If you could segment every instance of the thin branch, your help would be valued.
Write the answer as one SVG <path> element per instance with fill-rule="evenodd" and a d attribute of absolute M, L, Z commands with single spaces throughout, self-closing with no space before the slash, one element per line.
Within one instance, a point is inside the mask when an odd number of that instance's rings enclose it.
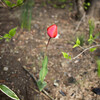
<path fill-rule="evenodd" d="M 48 47 L 48 46 L 51 39 L 51 37 L 50 37 L 47 44 L 46 45 L 46 52 Z"/>
<path fill-rule="evenodd" d="M 26 69 L 26 67 L 23 67 L 23 68 L 32 78 L 37 85 L 37 80 L 33 74 Z"/>
<path fill-rule="evenodd" d="M 53 97 L 48 94 L 48 92 L 46 92 L 43 88 L 42 92 L 46 94 L 44 95 L 47 95 L 51 100 L 55 100 Z"/>
<path fill-rule="evenodd" d="M 36 92 L 42 95 L 46 98 L 50 98 L 48 96 L 36 89 L 32 87 L 29 87 L 32 89 Z"/>
<path fill-rule="evenodd" d="M 85 49 L 80 53 L 76 56 L 71 59 L 72 60 L 76 59 L 77 58 L 85 52 L 90 49 L 96 47 L 100 47 L 100 44 L 99 44 L 97 45 L 96 45 L 89 47 Z"/>

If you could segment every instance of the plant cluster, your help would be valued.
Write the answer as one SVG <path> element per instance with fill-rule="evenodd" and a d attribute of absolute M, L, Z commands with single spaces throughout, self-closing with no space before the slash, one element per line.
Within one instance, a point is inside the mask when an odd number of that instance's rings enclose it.
<path fill-rule="evenodd" d="M 6 6 L 11 8 L 16 7 L 22 4 L 23 4 L 24 0 L 16 0 L 16 3 L 12 3 L 11 1 L 7 0 L 3 0 L 3 1 Z"/>
<path fill-rule="evenodd" d="M 88 44 L 86 47 L 83 46 L 84 42 L 84 37 L 83 36 L 79 37 L 77 37 L 76 41 L 73 47 L 74 48 L 78 47 L 82 49 L 82 52 L 80 53 L 76 56 L 72 58 L 70 55 L 67 54 L 69 53 L 63 52 L 62 53 L 64 57 L 65 58 L 71 60 L 73 60 L 77 58 L 85 52 L 89 50 L 91 52 L 95 51 L 99 46 L 100 48 L 100 44 L 98 44 L 95 40 L 100 36 L 100 32 L 96 33 L 98 34 L 93 34 L 94 32 L 95 26 L 93 21 L 91 20 L 89 20 L 89 37 L 87 41 L 85 41 L 89 43 Z M 97 58 L 98 71 L 98 75 L 100 78 L 100 60 L 98 59 Z M 93 45 L 94 44 L 96 45 Z M 92 45 L 92 46 L 91 47 L 91 45 Z"/>
<path fill-rule="evenodd" d="M 87 10 L 88 10 L 89 6 L 90 8 L 91 3 L 89 2 L 84 2 L 84 9 Z"/>

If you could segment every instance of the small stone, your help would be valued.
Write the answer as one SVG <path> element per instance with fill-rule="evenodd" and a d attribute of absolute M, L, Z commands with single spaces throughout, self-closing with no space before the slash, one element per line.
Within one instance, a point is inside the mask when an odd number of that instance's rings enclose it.
<path fill-rule="evenodd" d="M 8 67 L 4 67 L 3 69 L 4 71 L 8 71 Z"/>
<path fill-rule="evenodd" d="M 61 89 L 59 92 L 62 96 L 66 96 L 66 95 Z"/>
<path fill-rule="evenodd" d="M 98 95 L 100 95 L 100 88 L 92 88 L 92 92 L 93 92 Z"/>
<path fill-rule="evenodd" d="M 54 86 L 58 87 L 59 85 L 59 80 L 54 80 Z"/>
<path fill-rule="evenodd" d="M 79 61 L 80 60 L 75 60 L 74 63 L 78 63 Z"/>
<path fill-rule="evenodd" d="M 21 60 L 21 58 L 18 58 L 19 63 Z"/>

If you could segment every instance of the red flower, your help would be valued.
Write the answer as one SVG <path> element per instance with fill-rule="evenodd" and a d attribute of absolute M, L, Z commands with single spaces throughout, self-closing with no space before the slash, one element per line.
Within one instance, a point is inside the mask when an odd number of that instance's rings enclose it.
<path fill-rule="evenodd" d="M 51 26 L 47 28 L 47 33 L 50 38 L 55 38 L 57 35 L 57 26 L 54 24 L 55 25 L 51 25 Z"/>

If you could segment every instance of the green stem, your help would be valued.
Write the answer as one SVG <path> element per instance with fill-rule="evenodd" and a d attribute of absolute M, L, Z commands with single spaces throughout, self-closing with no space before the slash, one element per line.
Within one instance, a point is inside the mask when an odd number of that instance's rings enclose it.
<path fill-rule="evenodd" d="M 44 56 L 44 58 L 47 54 L 47 49 L 51 39 L 51 37 L 50 37 L 47 44 L 46 45 L 46 50 Z"/>

